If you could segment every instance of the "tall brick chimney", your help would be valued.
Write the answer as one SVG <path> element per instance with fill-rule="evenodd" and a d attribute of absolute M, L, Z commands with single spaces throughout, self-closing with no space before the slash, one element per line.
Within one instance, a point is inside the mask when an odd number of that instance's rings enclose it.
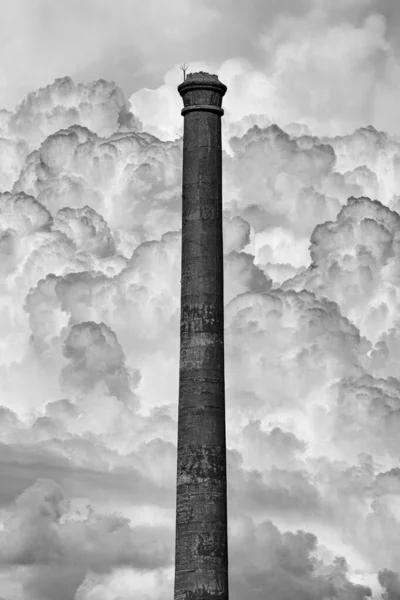
<path fill-rule="evenodd" d="M 184 82 L 177 87 L 183 99 L 184 133 L 183 148 L 182 239 L 180 361 L 178 439 L 175 570 L 174 600 L 228 600 L 227 500 L 224 359 L 223 241 L 222 222 L 222 154 L 221 135 L 222 99 L 228 88 L 214 75 L 201 72 L 188 74 Z"/>

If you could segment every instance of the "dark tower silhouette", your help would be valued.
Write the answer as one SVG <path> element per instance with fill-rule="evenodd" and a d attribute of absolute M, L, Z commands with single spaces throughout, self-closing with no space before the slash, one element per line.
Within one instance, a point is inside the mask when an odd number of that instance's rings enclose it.
<path fill-rule="evenodd" d="M 182 111 L 184 119 L 183 160 L 181 298 L 180 363 L 177 477 L 175 579 L 174 600 L 228 600 L 227 500 L 224 359 L 223 243 L 222 222 L 222 152 L 221 135 L 222 99 L 227 89 L 215 75 L 201 72 L 187 75 L 185 81 L 177 87 L 185 105 Z"/>

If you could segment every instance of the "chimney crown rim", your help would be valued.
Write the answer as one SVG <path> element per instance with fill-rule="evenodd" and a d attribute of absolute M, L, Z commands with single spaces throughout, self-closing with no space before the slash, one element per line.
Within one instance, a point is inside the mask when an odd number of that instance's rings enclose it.
<path fill-rule="evenodd" d="M 178 90 L 181 95 L 185 94 L 187 91 L 195 89 L 211 89 L 219 92 L 223 97 L 227 90 L 227 86 L 220 82 L 217 75 L 204 72 L 200 71 L 195 73 L 189 73 L 184 81 L 178 86 Z"/>

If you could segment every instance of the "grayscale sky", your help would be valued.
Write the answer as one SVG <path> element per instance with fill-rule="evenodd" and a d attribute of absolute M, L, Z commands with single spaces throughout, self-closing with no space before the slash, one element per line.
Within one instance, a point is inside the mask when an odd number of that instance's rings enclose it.
<path fill-rule="evenodd" d="M 400 3 L 387 0 L 182 0 L 137 2 L 133 0 L 0 0 L 0 600 L 171 600 L 173 592 L 180 295 L 182 159 L 182 101 L 175 87 L 183 80 L 179 66 L 216 73 L 229 88 L 223 102 L 223 180 L 227 438 L 230 581 L 231 600 L 400 600 L 400 377 L 400 62 L 399 49 Z"/>

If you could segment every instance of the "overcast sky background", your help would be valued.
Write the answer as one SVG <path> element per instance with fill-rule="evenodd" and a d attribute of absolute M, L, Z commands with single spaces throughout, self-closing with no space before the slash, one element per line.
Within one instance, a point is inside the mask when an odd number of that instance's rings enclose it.
<path fill-rule="evenodd" d="M 400 379 L 397 372 L 400 359 L 400 64 L 399 47 L 400 5 L 392 0 L 193 1 L 19 0 L 1 2 L 0 127 L 0 600 L 168 600 L 173 593 L 177 411 L 179 355 L 182 127 L 179 65 L 216 73 L 229 89 L 224 99 L 223 148 L 229 542 L 231 600 L 366 600 L 400 600 Z"/>

